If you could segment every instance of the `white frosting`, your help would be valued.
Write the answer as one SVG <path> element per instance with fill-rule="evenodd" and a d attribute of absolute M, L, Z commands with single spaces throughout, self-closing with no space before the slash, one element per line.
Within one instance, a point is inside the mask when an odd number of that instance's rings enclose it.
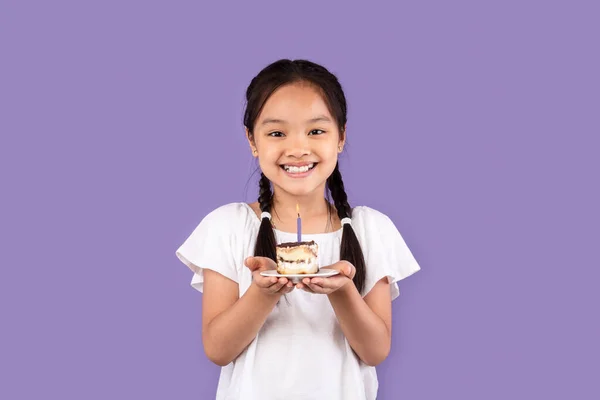
<path fill-rule="evenodd" d="M 314 273 L 318 272 L 318 264 L 316 258 L 311 258 L 308 263 L 287 262 L 285 261 L 278 263 L 277 270 L 280 273 L 288 274 L 307 273 Z"/>

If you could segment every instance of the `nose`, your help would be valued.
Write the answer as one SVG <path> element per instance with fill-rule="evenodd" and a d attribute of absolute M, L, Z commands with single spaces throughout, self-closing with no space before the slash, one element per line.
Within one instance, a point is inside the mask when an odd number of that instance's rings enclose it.
<path fill-rule="evenodd" d="M 285 153 L 286 156 L 300 158 L 311 154 L 310 144 L 307 136 L 303 134 L 294 135 L 289 138 L 292 139 L 288 141 Z"/>

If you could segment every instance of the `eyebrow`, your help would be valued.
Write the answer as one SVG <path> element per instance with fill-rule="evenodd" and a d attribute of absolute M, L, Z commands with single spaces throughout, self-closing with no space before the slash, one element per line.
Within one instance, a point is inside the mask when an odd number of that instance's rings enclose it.
<path fill-rule="evenodd" d="M 307 123 L 324 122 L 331 122 L 331 119 L 324 115 L 320 115 L 306 121 Z M 261 124 L 261 125 L 274 124 L 281 123 L 285 124 L 287 122 L 284 120 L 273 118 L 266 118 Z"/>

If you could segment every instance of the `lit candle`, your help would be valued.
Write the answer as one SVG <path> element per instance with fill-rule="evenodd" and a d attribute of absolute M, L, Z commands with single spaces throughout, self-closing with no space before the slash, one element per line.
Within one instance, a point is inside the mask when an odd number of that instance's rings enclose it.
<path fill-rule="evenodd" d="M 296 206 L 298 218 L 297 216 L 297 241 L 300 242 L 301 242 L 301 220 L 299 210 L 299 205 L 297 204 Z"/>

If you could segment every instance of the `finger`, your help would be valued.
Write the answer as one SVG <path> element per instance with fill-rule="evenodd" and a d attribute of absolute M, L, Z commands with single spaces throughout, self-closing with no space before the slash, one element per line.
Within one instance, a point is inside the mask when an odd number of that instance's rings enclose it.
<path fill-rule="evenodd" d="M 271 259 L 266 257 L 255 256 L 253 257 L 249 257 L 245 259 L 244 263 L 251 271 L 262 270 L 272 269 L 276 269 L 276 265 L 274 263 Z"/>
<path fill-rule="evenodd" d="M 323 283 L 324 279 L 320 278 L 312 278 L 310 281 L 309 286 L 311 289 L 312 290 L 316 292 L 322 292 L 325 287 L 324 287 Z"/>
<path fill-rule="evenodd" d="M 282 293 L 285 294 L 286 294 L 292 291 L 295 287 L 295 285 L 290 281 L 286 284 L 285 284 L 281 290 Z"/>
<path fill-rule="evenodd" d="M 312 291 L 308 285 L 310 284 L 310 278 L 303 278 L 301 282 L 298 284 L 300 289 L 307 291 L 312 293 Z"/>
<path fill-rule="evenodd" d="M 283 284 L 281 285 L 286 285 L 290 282 L 289 279 L 288 279 L 284 277 L 280 277 L 279 279 L 279 283 Z"/>
<path fill-rule="evenodd" d="M 341 260 L 340 263 L 340 267 L 338 270 L 340 273 L 352 279 L 355 272 L 355 267 L 349 262 L 345 260 Z"/>
<path fill-rule="evenodd" d="M 342 276 L 337 277 L 323 278 L 313 278 L 311 281 L 311 286 L 316 289 L 312 289 L 320 293 L 330 293 L 337 290 L 343 286 L 348 282 L 349 278 Z"/>
<path fill-rule="evenodd" d="M 345 280 L 348 278 L 344 277 L 332 277 L 328 278 L 313 278 L 310 283 L 314 286 L 317 286 L 323 289 L 335 289 L 339 287 L 341 283 L 340 281 L 341 279 Z"/>
<path fill-rule="evenodd" d="M 278 282 L 278 283 L 275 284 L 268 288 L 269 292 L 273 293 L 274 294 L 280 291 L 280 289 L 284 286 Z"/>
<path fill-rule="evenodd" d="M 249 268 L 252 272 L 253 271 L 257 270 L 260 266 L 260 261 L 258 257 L 249 257 L 244 260 L 244 262 L 245 266 Z"/>
<path fill-rule="evenodd" d="M 323 288 L 318 285 L 311 283 L 310 282 L 307 286 L 313 293 L 320 294 L 324 294 L 324 288 Z"/>
<path fill-rule="evenodd" d="M 258 286 L 262 288 L 268 288 L 272 286 L 278 282 L 278 278 L 276 277 L 265 277 L 261 275 L 257 272 L 253 272 L 253 279 Z"/>
<path fill-rule="evenodd" d="M 296 288 L 304 291 L 310 293 L 314 293 L 307 285 L 302 283 L 298 283 L 296 286 Z"/>
<path fill-rule="evenodd" d="M 287 279 L 285 278 L 279 278 L 279 280 L 270 287 L 269 290 L 270 290 L 274 293 L 278 292 L 287 282 Z"/>

